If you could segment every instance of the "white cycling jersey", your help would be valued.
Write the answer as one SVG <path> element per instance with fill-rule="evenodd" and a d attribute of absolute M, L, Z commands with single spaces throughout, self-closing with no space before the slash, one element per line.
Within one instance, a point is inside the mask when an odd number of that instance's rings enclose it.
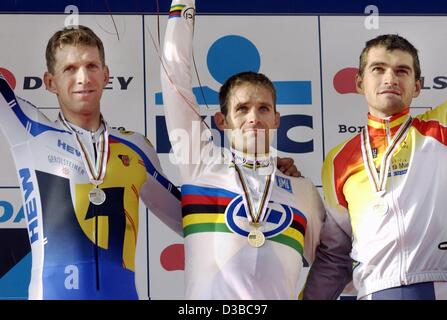
<path fill-rule="evenodd" d="M 215 146 L 212 141 L 203 141 L 202 134 L 206 129 L 201 122 L 191 86 L 191 60 L 194 11 L 194 1 L 175 1 L 172 5 L 164 43 L 164 64 L 167 72 L 162 68 L 161 75 L 167 125 L 182 177 L 182 199 L 183 227 L 185 239 L 185 266 L 186 298 L 193 299 L 297 299 L 300 291 L 299 278 L 304 261 L 312 262 L 314 249 L 318 243 L 320 227 L 325 214 L 321 199 L 316 189 L 308 179 L 288 177 L 277 171 L 275 163 L 270 159 L 264 163 L 222 163 L 219 156 L 223 150 Z M 236 170 L 242 171 L 249 185 L 249 194 L 255 198 L 254 203 L 258 205 L 263 202 L 267 204 L 260 230 L 267 240 L 261 247 L 252 247 L 246 239 L 253 229 L 248 216 L 247 197 Z M 272 187 L 270 192 L 263 192 L 267 177 L 258 172 L 270 169 Z M 198 154 L 213 154 L 217 157 L 196 162 Z M 192 156 L 183 157 L 185 151 Z M 179 143 L 174 136 L 181 137 Z"/>
<path fill-rule="evenodd" d="M 368 114 L 367 126 L 369 141 L 358 134 L 330 151 L 325 160 L 322 173 L 323 187 L 329 218 L 326 222 L 321 235 L 322 246 L 318 249 L 316 261 L 311 270 L 304 295 L 308 299 L 335 299 L 352 273 L 359 300 L 385 289 L 427 282 L 435 282 L 435 287 L 447 289 L 447 199 L 445 195 L 447 188 L 447 102 L 443 104 L 411 119 L 408 108 L 386 119 L 380 119 Z M 378 193 L 374 189 L 372 170 L 382 171 L 378 168 L 384 168 L 383 192 Z M 370 166 L 365 165 L 367 143 L 372 148 Z M 355 262 L 353 271 L 349 254 Z M 446 295 L 436 294 L 437 299 Z M 412 286 L 417 289 L 424 286 Z"/>
<path fill-rule="evenodd" d="M 146 233 L 146 228 L 139 225 L 139 199 L 141 195 L 150 209 L 170 227 L 180 233 L 180 194 L 162 174 L 156 153 L 149 141 L 140 134 L 111 128 L 104 122 L 99 131 L 93 134 L 79 128 L 73 127 L 88 148 L 87 152 L 91 153 L 98 137 L 104 130 L 109 133 L 109 150 L 104 181 L 99 187 L 105 192 L 106 198 L 104 203 L 97 205 L 89 202 L 88 192 L 95 186 L 91 184 L 73 133 L 59 120 L 53 123 L 28 102 L 16 97 L 6 80 L 0 77 L 0 126 L 11 147 L 19 178 L 32 253 L 32 268 L 29 299 L 134 299 L 148 295 L 137 291 L 135 281 L 135 256 L 142 253 L 136 239 L 148 239 L 140 233 Z M 146 244 L 140 247 L 145 250 Z"/>

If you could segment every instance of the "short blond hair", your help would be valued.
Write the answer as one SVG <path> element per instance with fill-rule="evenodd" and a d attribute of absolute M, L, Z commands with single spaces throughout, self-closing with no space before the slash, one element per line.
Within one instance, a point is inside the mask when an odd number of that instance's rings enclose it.
<path fill-rule="evenodd" d="M 103 66 L 105 66 L 105 56 L 104 47 L 102 41 L 90 28 L 80 25 L 75 27 L 65 28 L 56 32 L 49 40 L 46 49 L 46 60 L 47 68 L 50 73 L 54 73 L 54 66 L 56 62 L 56 51 L 66 45 L 79 46 L 90 46 L 97 47 L 99 51 L 100 59 Z"/>

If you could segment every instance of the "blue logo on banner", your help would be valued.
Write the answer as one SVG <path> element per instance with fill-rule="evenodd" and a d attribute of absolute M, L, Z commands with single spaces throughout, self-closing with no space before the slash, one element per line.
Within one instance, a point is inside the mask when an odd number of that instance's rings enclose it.
<path fill-rule="evenodd" d="M 23 208 L 23 206 L 20 208 L 18 212 L 14 215 L 14 209 L 13 204 L 7 201 L 0 200 L 0 224 L 12 221 L 14 223 L 18 223 L 24 219 L 25 219 Z"/>
<path fill-rule="evenodd" d="M 232 75 L 240 72 L 247 71 L 259 72 L 261 60 L 259 52 L 255 45 L 245 37 L 234 35 L 230 35 L 217 39 L 211 46 L 207 55 L 207 65 L 210 73 L 217 82 L 222 84 Z M 311 81 L 275 81 L 273 82 L 277 92 L 277 104 L 282 105 L 295 105 L 299 104 L 304 105 L 312 104 L 311 85 Z M 192 88 L 199 105 L 207 104 L 218 105 L 218 92 L 207 86 L 201 88 Z M 163 100 L 162 95 L 159 91 L 155 97 L 156 105 L 163 105 Z"/>

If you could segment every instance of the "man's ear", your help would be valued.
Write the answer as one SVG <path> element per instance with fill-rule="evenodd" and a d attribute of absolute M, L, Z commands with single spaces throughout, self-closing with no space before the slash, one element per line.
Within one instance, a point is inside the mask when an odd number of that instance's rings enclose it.
<path fill-rule="evenodd" d="M 415 92 L 413 94 L 413 98 L 414 98 L 418 97 L 421 91 L 421 87 L 422 87 L 420 78 L 419 80 L 416 80 L 415 87 Z"/>
<path fill-rule="evenodd" d="M 106 87 L 108 85 L 109 81 L 109 69 L 107 65 L 105 65 L 103 69 L 104 73 L 104 87 Z"/>
<path fill-rule="evenodd" d="M 280 125 L 280 114 L 279 112 L 275 112 L 275 129 L 278 129 Z"/>
<path fill-rule="evenodd" d="M 59 93 L 57 91 L 56 85 L 55 87 L 53 77 L 53 75 L 49 72 L 45 72 L 44 77 L 44 81 L 46 89 L 51 92 L 55 94 Z"/>
<path fill-rule="evenodd" d="M 363 81 L 362 77 L 358 74 L 357 73 L 355 81 L 356 87 L 356 89 L 357 93 L 362 94 L 363 94 Z"/>
<path fill-rule="evenodd" d="M 221 112 L 216 112 L 216 114 L 214 116 L 214 121 L 218 129 L 219 129 L 222 131 L 225 129 L 227 129 L 227 123 L 226 125 L 225 115 Z"/>

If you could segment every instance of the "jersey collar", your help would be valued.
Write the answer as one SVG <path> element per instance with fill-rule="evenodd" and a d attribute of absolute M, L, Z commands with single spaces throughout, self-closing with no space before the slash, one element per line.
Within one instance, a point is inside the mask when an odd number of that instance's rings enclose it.
<path fill-rule="evenodd" d="M 388 131 L 393 136 L 410 115 L 409 114 L 409 109 L 407 106 L 405 109 L 398 113 L 389 117 L 385 118 L 380 118 L 376 117 L 369 113 L 368 114 L 368 123 L 367 123 L 369 135 L 372 136 L 380 136 L 387 135 Z"/>

